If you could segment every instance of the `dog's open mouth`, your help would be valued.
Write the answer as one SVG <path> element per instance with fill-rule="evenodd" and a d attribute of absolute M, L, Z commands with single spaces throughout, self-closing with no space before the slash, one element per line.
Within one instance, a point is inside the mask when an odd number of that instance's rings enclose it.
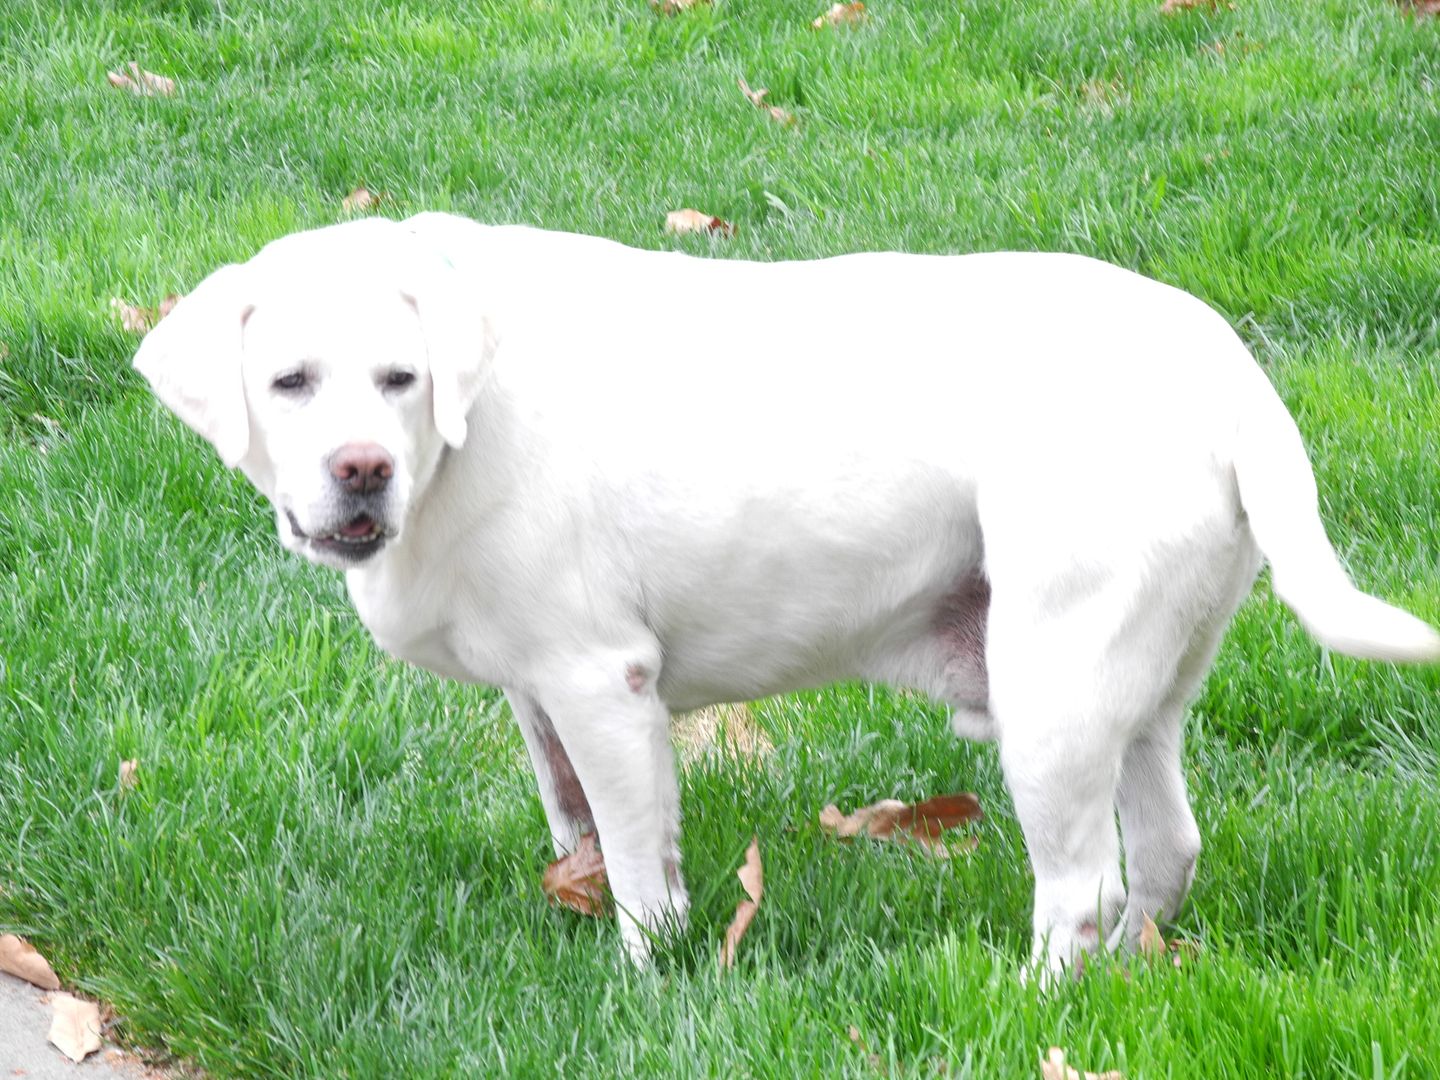
<path fill-rule="evenodd" d="M 317 548 L 357 560 L 364 559 L 377 552 L 386 540 L 385 532 L 379 522 L 363 512 L 347 522 L 338 530 L 325 535 L 312 536 L 311 541 Z"/>
<path fill-rule="evenodd" d="M 378 552 L 388 538 L 387 532 L 382 524 L 370 515 L 363 513 L 356 515 L 336 530 L 326 533 L 306 534 L 293 514 L 286 511 L 290 526 L 295 535 L 309 540 L 315 548 L 329 553 L 338 554 L 348 559 L 360 561 Z"/>
<path fill-rule="evenodd" d="M 383 534 L 379 524 L 367 514 L 360 514 L 347 523 L 338 531 L 330 534 L 324 539 L 347 544 L 361 544 L 374 540 Z"/>

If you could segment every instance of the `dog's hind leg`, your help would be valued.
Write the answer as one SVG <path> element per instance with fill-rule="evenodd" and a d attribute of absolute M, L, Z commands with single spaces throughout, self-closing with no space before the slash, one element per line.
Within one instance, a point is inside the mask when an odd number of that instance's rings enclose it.
<path fill-rule="evenodd" d="M 1181 909 L 1192 882 L 1202 842 L 1189 802 L 1183 771 L 1183 736 L 1188 704 L 1208 672 L 1233 613 L 1251 589 L 1261 558 L 1248 536 L 1240 536 L 1228 567 L 1218 567 L 1218 576 L 1223 583 L 1214 612 L 1196 629 L 1187 653 L 1181 661 L 1173 687 L 1153 717 L 1136 734 L 1125 751 L 1116 795 L 1125 850 L 1127 897 L 1124 915 L 1112 935 L 1110 946 L 1137 948 L 1146 916 L 1154 920 L 1173 919 Z"/>
<path fill-rule="evenodd" d="M 1117 792 L 1117 800 L 1125 848 L 1127 886 L 1126 905 L 1121 918 L 1113 929 L 1108 944 L 1113 949 L 1137 949 L 1146 917 L 1156 920 L 1175 918 L 1188 892 L 1200 850 L 1201 838 L 1188 800 L 1182 765 L 1182 748 L 1186 704 L 1168 702 L 1144 731 L 1136 736 L 1125 750 Z"/>
<path fill-rule="evenodd" d="M 1096 702 L 1089 686 L 1076 684 L 1074 668 L 1061 675 L 1050 664 L 1064 635 L 1057 627 L 1047 632 L 1033 626 L 1025 665 L 1007 660 L 992 666 L 992 700 L 998 725 L 1002 766 L 1028 850 L 1035 880 L 1032 959 L 1043 977 L 1053 976 L 1098 946 L 1118 920 L 1125 898 L 1114 810 L 1114 799 L 1123 745 L 1110 728 L 1115 718 Z M 1009 646 L 1003 633 L 992 646 L 991 657 L 1003 656 Z"/>
<path fill-rule="evenodd" d="M 1052 975 L 1110 939 L 1126 902 L 1114 805 L 1123 785 L 1131 812 L 1127 816 L 1143 903 L 1181 892 L 1193 858 L 1192 824 L 1178 775 L 1178 734 L 1155 724 L 1158 716 L 1177 716 L 1171 706 L 1179 672 L 1200 630 L 1215 618 L 1231 547 L 1208 535 L 1162 547 L 1124 548 L 1117 543 L 1082 560 L 1071 537 L 1049 549 L 1032 543 L 1025 559 L 991 564 L 993 594 L 988 625 L 987 669 L 1004 770 L 1035 873 L 1033 959 Z M 1208 651 L 1195 662 L 1196 676 L 1209 659 Z M 1163 811 L 1144 805 L 1154 797 L 1163 800 Z"/>
<path fill-rule="evenodd" d="M 544 808 L 557 857 L 574 850 L 583 835 L 595 832 L 594 819 L 582 785 L 550 719 L 537 702 L 518 690 L 507 689 L 505 693 L 530 755 L 540 797 Z"/>

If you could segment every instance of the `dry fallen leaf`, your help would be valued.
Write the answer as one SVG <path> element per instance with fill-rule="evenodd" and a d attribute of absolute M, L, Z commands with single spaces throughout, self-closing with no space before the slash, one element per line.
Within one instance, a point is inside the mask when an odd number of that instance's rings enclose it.
<path fill-rule="evenodd" d="M 120 320 L 122 328 L 127 331 L 139 333 L 144 333 L 150 330 L 152 314 L 146 309 L 135 306 L 118 297 L 112 297 L 109 303 L 111 308 Z"/>
<path fill-rule="evenodd" d="M 764 99 L 769 92 L 767 88 L 752 91 L 742 76 L 737 80 L 740 89 L 746 98 L 758 108 L 765 110 L 772 119 L 783 125 L 793 125 L 796 121 L 796 117 L 780 107 L 767 104 Z"/>
<path fill-rule="evenodd" d="M 1199 951 L 1199 946 L 1193 941 L 1175 939 L 1167 942 L 1148 913 L 1144 918 L 1139 943 L 1139 954 L 1148 960 L 1168 959 L 1175 968 L 1182 968 L 1188 959 L 1193 959 Z"/>
<path fill-rule="evenodd" d="M 176 85 L 173 79 L 141 69 L 136 62 L 130 61 L 119 71 L 111 71 L 107 73 L 108 81 L 118 89 L 129 89 L 132 93 L 142 96 L 170 96 L 176 91 Z"/>
<path fill-rule="evenodd" d="M 1124 1080 L 1123 1074 L 1117 1071 L 1110 1071 L 1100 1074 L 1083 1071 L 1066 1064 L 1064 1051 L 1056 1047 L 1050 1047 L 1047 1057 L 1040 1059 L 1042 1080 Z"/>
<path fill-rule="evenodd" d="M 726 931 L 720 954 L 720 967 L 727 969 L 734 965 L 738 944 L 747 931 L 757 912 L 763 893 L 763 870 L 758 847 L 758 837 L 752 837 L 752 841 L 746 851 L 745 862 L 736 872 L 749 898 L 738 903 L 734 918 Z"/>
<path fill-rule="evenodd" d="M 1139 943 L 1139 950 L 1141 955 L 1150 958 L 1163 957 L 1167 950 L 1167 945 L 1156 924 L 1149 915 L 1145 913 Z"/>
<path fill-rule="evenodd" d="M 43 955 L 25 940 L 13 934 L 0 935 L 0 970 L 20 978 L 44 990 L 59 990 L 60 982 Z"/>
<path fill-rule="evenodd" d="M 381 193 L 374 193 L 363 186 L 359 186 L 343 199 L 341 205 L 343 210 L 347 213 L 362 213 L 374 208 L 386 197 Z"/>
<path fill-rule="evenodd" d="M 948 846 L 940 840 L 943 831 L 983 818 L 983 813 L 973 793 L 935 797 L 913 806 L 894 799 L 883 800 L 844 816 L 834 804 L 826 806 L 819 815 L 820 826 L 843 840 L 863 835 L 881 839 L 915 840 L 931 855 L 947 857 L 958 851 L 972 851 L 978 844 L 978 838 L 972 836 L 957 846 Z"/>
<path fill-rule="evenodd" d="M 1414 16 L 1435 16 L 1440 15 L 1440 0 L 1400 0 L 1400 6 Z"/>
<path fill-rule="evenodd" d="M 122 791 L 134 788 L 138 782 L 137 772 L 139 764 L 137 759 L 121 760 L 119 768 L 119 786 Z"/>
<path fill-rule="evenodd" d="M 768 88 L 763 88 L 757 91 L 752 91 L 743 77 L 738 77 L 737 81 L 740 89 L 744 95 L 751 103 L 757 107 L 764 107 L 764 98 L 768 93 Z"/>
<path fill-rule="evenodd" d="M 101 1018 L 98 1006 L 94 1003 L 78 999 L 67 993 L 58 993 L 50 1000 L 54 1013 L 47 1039 L 74 1062 L 79 1063 L 89 1054 L 100 1049 Z"/>
<path fill-rule="evenodd" d="M 678 13 L 703 4 L 709 4 L 712 0 L 650 0 L 652 8 L 662 15 L 673 15 Z"/>
<path fill-rule="evenodd" d="M 120 321 L 122 328 L 127 331 L 137 333 L 147 333 L 156 324 L 170 313 L 183 297 L 177 294 L 168 294 L 155 309 L 133 305 L 118 297 L 112 297 L 108 304 Z"/>
<path fill-rule="evenodd" d="M 708 232 L 730 237 L 735 235 L 736 229 L 734 225 L 718 217 L 687 208 L 670 212 L 665 217 L 665 231 L 674 234 L 683 234 L 695 232 Z"/>
<path fill-rule="evenodd" d="M 589 916 L 604 915 L 607 880 L 603 855 L 597 848 L 595 834 L 588 833 L 581 837 L 577 849 L 548 865 L 542 877 L 542 888 L 552 903 Z"/>
<path fill-rule="evenodd" d="M 836 3 L 826 12 L 812 21 L 812 29 L 821 29 L 827 26 L 855 25 L 869 18 L 865 9 L 865 4 L 859 0 L 847 3 Z"/>

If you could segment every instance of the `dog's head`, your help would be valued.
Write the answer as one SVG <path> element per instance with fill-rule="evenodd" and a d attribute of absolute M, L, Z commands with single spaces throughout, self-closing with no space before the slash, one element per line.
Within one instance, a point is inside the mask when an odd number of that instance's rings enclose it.
<path fill-rule="evenodd" d="M 467 436 L 467 416 L 483 383 L 489 353 L 482 319 L 451 264 L 400 223 L 372 219 L 297 234 L 275 241 L 246 263 L 224 267 L 209 276 L 145 337 L 134 363 L 166 406 L 213 444 L 227 465 L 241 468 L 274 505 L 281 543 L 318 563 L 345 570 L 363 564 L 399 537 L 414 499 L 432 476 L 447 446 L 459 448 Z"/>

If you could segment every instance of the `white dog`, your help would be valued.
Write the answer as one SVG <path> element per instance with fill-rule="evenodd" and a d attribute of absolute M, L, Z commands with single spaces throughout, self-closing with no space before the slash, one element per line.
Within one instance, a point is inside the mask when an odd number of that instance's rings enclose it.
<path fill-rule="evenodd" d="M 1200 843 L 1180 768 L 1183 716 L 1232 615 L 1268 558 L 1276 590 L 1320 641 L 1341 652 L 1395 661 L 1440 660 L 1440 636 L 1422 621 L 1354 589 L 1325 537 L 1309 466 L 1294 422 L 1229 325 L 1195 297 L 1101 262 L 1063 254 L 861 255 L 767 265 L 635 250 L 604 240 L 427 214 L 399 223 L 373 219 L 290 236 L 209 277 L 147 336 L 134 362 L 160 397 L 272 501 L 283 545 L 345 574 L 358 614 L 384 650 L 451 678 L 503 686 L 530 751 L 557 852 L 597 830 L 630 955 L 644 960 L 654 931 L 688 908 L 678 859 L 679 794 L 668 730 L 669 712 L 856 678 L 916 687 L 949 704 L 961 735 L 996 739 L 1036 876 L 1034 958 L 1053 973 L 1096 946 L 1134 944 L 1145 916 L 1174 915 L 1189 888 Z M 1129 884 L 1122 882 L 1117 807 Z"/>

